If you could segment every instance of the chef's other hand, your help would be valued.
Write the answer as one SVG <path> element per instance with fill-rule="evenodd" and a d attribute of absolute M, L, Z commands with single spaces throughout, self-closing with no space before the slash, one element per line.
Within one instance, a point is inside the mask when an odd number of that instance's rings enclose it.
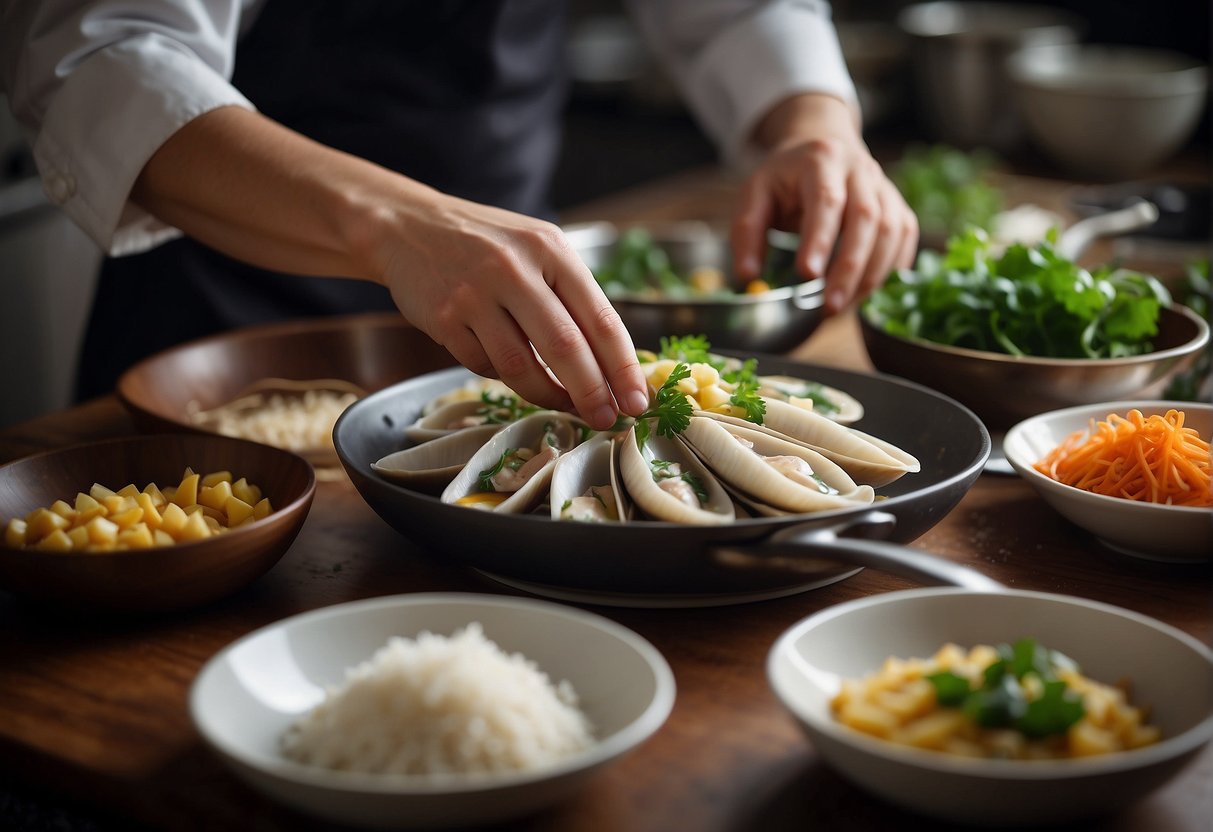
<path fill-rule="evenodd" d="M 731 226 L 735 273 L 743 280 L 758 278 L 766 251 L 766 231 L 771 228 L 799 233 L 801 240 L 795 262 L 798 273 L 806 279 L 826 277 L 826 310 L 835 313 L 879 287 L 893 269 L 912 266 L 918 239 L 918 220 L 862 140 L 855 111 L 842 100 L 828 95 L 806 94 L 784 100 L 764 117 L 754 132 L 755 142 L 769 151 L 742 188 Z"/>
<path fill-rule="evenodd" d="M 648 405 L 647 387 L 628 332 L 592 275 L 557 226 L 527 216 L 434 192 L 422 215 L 400 223 L 399 234 L 383 259 L 382 278 L 404 315 L 444 347 L 464 366 L 483 376 L 498 377 L 529 402 L 556 409 L 575 410 L 595 429 L 609 429 L 621 412 L 638 416 Z"/>

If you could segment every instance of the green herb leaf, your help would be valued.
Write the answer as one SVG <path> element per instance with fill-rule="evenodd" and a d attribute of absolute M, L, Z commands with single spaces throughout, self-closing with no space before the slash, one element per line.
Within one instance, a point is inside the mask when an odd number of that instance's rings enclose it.
<path fill-rule="evenodd" d="M 678 389 L 678 382 L 690 377 L 690 368 L 684 363 L 678 363 L 655 395 L 649 408 L 637 418 L 637 442 L 642 448 L 649 435 L 648 420 L 655 419 L 657 423 L 656 430 L 659 435 L 673 436 L 685 430 L 689 423 L 692 412 L 691 404 L 684 393 Z"/>
<path fill-rule="evenodd" d="M 937 701 L 943 706 L 961 706 L 970 692 L 970 685 L 969 680 L 950 671 L 941 671 L 925 676 L 934 688 Z"/>
<path fill-rule="evenodd" d="M 493 477 L 502 471 L 514 449 L 506 449 L 493 467 L 480 471 L 478 475 L 478 481 L 481 491 L 489 492 L 496 491 L 491 481 Z"/>
<path fill-rule="evenodd" d="M 734 373 L 730 373 L 730 381 L 736 384 L 736 389 L 731 395 L 729 400 L 731 405 L 742 409 L 745 413 L 744 419 L 757 424 L 762 424 L 765 416 L 766 409 L 765 402 L 758 392 L 760 384 L 756 371 L 757 363 L 755 359 L 751 358 L 746 360 L 741 368 Z"/>

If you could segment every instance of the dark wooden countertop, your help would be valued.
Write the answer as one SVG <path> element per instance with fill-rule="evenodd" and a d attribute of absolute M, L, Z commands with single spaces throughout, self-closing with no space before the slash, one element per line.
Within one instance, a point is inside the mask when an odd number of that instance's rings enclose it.
<path fill-rule="evenodd" d="M 204 609 L 162 617 L 125 620 L 76 618 L 0 594 L 0 766 L 21 787 L 79 802 L 126 823 L 156 827 L 276 830 L 326 828 L 262 798 L 235 779 L 202 744 L 187 716 L 187 691 L 197 671 L 218 649 L 257 627 L 304 610 L 369 596 L 429 590 L 514 593 L 489 579 L 431 558 L 378 519 L 347 481 L 320 483 L 310 516 L 292 548 L 275 568 L 245 591 Z M 900 578 L 866 570 L 843 582 L 797 596 L 729 607 L 673 610 L 593 608 L 645 636 L 668 658 L 677 679 L 678 699 L 668 722 L 649 742 L 603 773 L 572 801 L 511 828 L 534 830 L 768 830 L 917 828 L 921 821 L 867 795 L 827 769 L 766 685 L 764 666 L 767 652 L 781 631 L 817 610 L 849 599 L 912 586 Z M 1062 519 L 1017 478 L 983 474 L 958 507 L 912 545 L 980 570 L 1012 587 L 1068 594 L 1112 603 L 1161 619 L 1208 643 L 1213 636 L 1211 569 L 1151 563 L 1102 549 L 1091 537 Z M 584 207 L 565 219 L 722 219 L 734 181 L 717 171 L 683 175 Z M 1090 829 L 1197 832 L 1213 817 L 1213 751 L 1210 747 L 1172 783 L 1126 813 L 1091 824 Z M 115 398 L 104 398 L 0 431 L 0 462 L 72 442 L 133 433 L 135 429 Z M 854 318 L 843 315 L 824 324 L 794 356 L 817 363 L 869 371 Z M 1036 194 L 1053 192 L 1030 181 L 1019 184 Z"/>

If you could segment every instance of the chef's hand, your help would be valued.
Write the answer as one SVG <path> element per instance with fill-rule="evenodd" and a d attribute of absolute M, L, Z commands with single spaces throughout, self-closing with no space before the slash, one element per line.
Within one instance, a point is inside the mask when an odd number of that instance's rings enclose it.
<path fill-rule="evenodd" d="M 620 411 L 638 416 L 648 405 L 647 387 L 628 333 L 594 279 L 555 225 L 453 197 L 369 162 L 312 141 L 253 111 L 225 106 L 196 117 L 173 134 L 150 158 L 132 189 L 132 200 L 159 218 L 226 254 L 279 272 L 372 280 L 386 286 L 403 314 L 472 371 L 500 378 L 531 403 L 557 409 L 575 409 L 596 430 L 611 427 Z"/>
<path fill-rule="evenodd" d="M 557 409 L 576 410 L 594 429 L 610 428 L 620 412 L 638 416 L 648 405 L 647 386 L 626 328 L 589 271 L 557 226 L 534 218 L 433 192 L 423 216 L 404 222 L 382 265 L 382 280 L 405 316 L 448 350 L 464 366 L 481 375 L 499 377 L 527 401 Z"/>
<path fill-rule="evenodd" d="M 768 153 L 743 186 L 732 222 L 731 231 L 735 273 L 743 280 L 758 278 L 766 250 L 766 233 L 769 227 L 799 233 L 801 240 L 795 259 L 796 269 L 806 279 L 826 277 L 826 310 L 835 313 L 879 287 L 893 269 L 912 266 L 918 239 L 918 220 L 863 142 L 854 110 L 840 99 L 821 94 L 805 94 L 783 100 L 761 120 L 753 138 Z"/>

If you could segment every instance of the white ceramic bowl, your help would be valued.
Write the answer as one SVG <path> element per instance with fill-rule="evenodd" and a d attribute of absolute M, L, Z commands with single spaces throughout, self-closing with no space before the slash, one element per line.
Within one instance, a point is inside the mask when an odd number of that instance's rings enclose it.
<path fill-rule="evenodd" d="M 1175 52 L 1117 46 L 1069 44 L 1026 47 L 1007 58 L 1007 71 L 1017 103 L 1032 139 L 1068 173 L 1104 179 L 1124 179 L 1144 174 L 1177 150 L 1191 136 L 1208 101 L 1208 69 L 1196 60 Z"/>
<path fill-rule="evenodd" d="M 953 588 L 929 588 L 879 594 L 828 608 L 794 625 L 775 642 L 767 661 L 768 683 L 801 726 L 824 761 L 857 785 L 909 810 L 965 824 L 1016 826 L 1065 822 L 1117 810 L 1134 802 L 1173 777 L 1213 736 L 1213 652 L 1195 639 L 1163 623 L 1124 609 L 1067 596 L 1012 590 L 993 594 Z M 844 678 L 859 678 L 878 669 L 886 657 L 928 657 L 949 640 L 963 646 L 1009 642 L 1028 636 L 1075 659 L 1086 676 L 1113 684 L 1125 676 L 1133 681 L 1133 704 L 1153 704 L 1151 721 L 1162 729 L 1163 739 L 1153 746 L 1100 757 L 1053 761 L 979 760 L 896 745 L 852 729 L 833 718 L 829 704 Z"/>
<path fill-rule="evenodd" d="M 1213 509 L 1152 504 L 1092 493 L 1058 482 L 1031 467 L 1073 432 L 1089 428 L 1090 420 L 1103 421 L 1111 412 L 1124 416 L 1134 407 L 1145 415 L 1164 414 L 1171 408 L 1185 411 L 1185 426 L 1196 428 L 1206 440 L 1213 434 L 1213 405 L 1189 402 L 1145 401 L 1120 401 L 1079 406 L 1052 411 L 1029 418 L 1011 428 L 1004 439 L 1003 448 L 1007 461 L 1052 506 L 1067 519 L 1091 533 L 1105 545 L 1117 551 L 1153 560 L 1177 562 L 1201 562 L 1213 559 Z"/>
<path fill-rule="evenodd" d="M 637 634 L 605 618 L 554 603 L 490 595 L 419 593 L 342 604 L 294 616 L 251 633 L 223 649 L 202 668 L 190 695 L 191 716 L 201 735 L 238 776 L 266 795 L 296 809 L 339 823 L 378 828 L 438 828 L 495 822 L 530 813 L 567 798 L 597 770 L 637 746 L 663 725 L 675 698 L 675 683 L 668 665 L 656 649 Z M 288 726 L 323 699 L 325 686 L 343 682 L 346 669 L 367 659 L 392 636 L 414 637 L 424 630 L 448 636 L 472 622 L 481 623 L 485 636 L 507 652 L 524 654 L 555 682 L 567 679 L 579 696 L 580 706 L 594 726 L 597 743 L 589 750 L 541 771 L 487 776 L 463 782 L 425 783 L 408 777 L 337 772 L 291 762 L 279 753 L 279 739 Z"/>

